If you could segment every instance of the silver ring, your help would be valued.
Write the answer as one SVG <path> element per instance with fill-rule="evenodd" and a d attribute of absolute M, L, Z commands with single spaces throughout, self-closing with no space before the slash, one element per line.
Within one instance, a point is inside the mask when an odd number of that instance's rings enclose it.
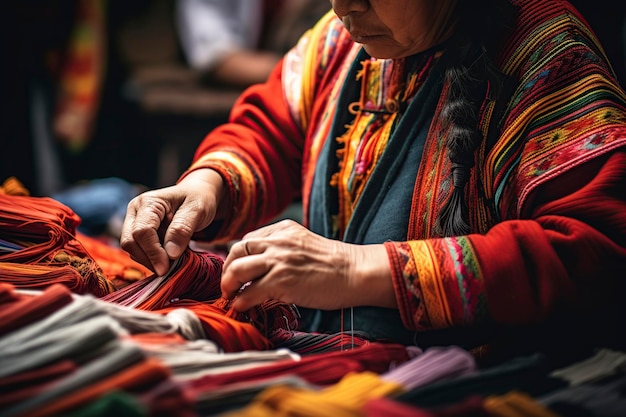
<path fill-rule="evenodd" d="M 248 247 L 248 242 L 249 241 L 245 240 L 243 242 L 243 247 L 245 255 L 246 256 L 252 255 L 251 254 Z"/>

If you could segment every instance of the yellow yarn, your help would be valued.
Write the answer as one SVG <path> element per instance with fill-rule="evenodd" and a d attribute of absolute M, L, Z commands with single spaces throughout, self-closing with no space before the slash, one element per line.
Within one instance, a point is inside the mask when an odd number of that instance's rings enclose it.
<path fill-rule="evenodd" d="M 528 395 L 524 393 L 516 391 L 512 391 L 506 394 L 497 396 L 493 396 L 486 398 L 483 405 L 490 415 L 497 417 L 559 417 L 559 415 L 551 411 Z"/>
<path fill-rule="evenodd" d="M 404 388 L 398 383 L 383 381 L 378 374 L 369 372 L 347 374 L 335 385 L 318 390 L 283 386 L 277 386 L 269 388 L 260 393 L 250 405 L 241 410 L 225 415 L 229 417 L 297 416 L 302 417 L 312 416 L 353 417 L 363 416 L 362 407 L 371 399 L 391 396 L 403 392 Z"/>

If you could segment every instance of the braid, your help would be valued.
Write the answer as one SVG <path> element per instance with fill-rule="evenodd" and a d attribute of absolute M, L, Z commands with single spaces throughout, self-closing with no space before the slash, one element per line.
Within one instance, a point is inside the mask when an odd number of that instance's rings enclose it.
<path fill-rule="evenodd" d="M 454 58 L 445 71 L 445 81 L 449 88 L 448 95 L 442 109 L 442 121 L 443 131 L 447 133 L 446 144 L 452 165 L 453 190 L 450 197 L 440 211 L 435 224 L 435 235 L 442 236 L 465 235 L 471 231 L 469 223 L 468 207 L 465 198 L 465 189 L 470 177 L 470 171 L 474 164 L 474 153 L 484 138 L 479 126 L 480 109 L 488 91 L 488 85 L 495 87 L 497 95 L 499 73 L 489 52 L 493 46 L 489 42 L 499 37 L 493 32 L 501 29 L 492 22 L 508 22 L 507 18 L 502 20 L 501 8 L 511 4 L 506 0 L 486 0 L 470 2 L 459 0 L 457 30 L 448 52 Z"/>

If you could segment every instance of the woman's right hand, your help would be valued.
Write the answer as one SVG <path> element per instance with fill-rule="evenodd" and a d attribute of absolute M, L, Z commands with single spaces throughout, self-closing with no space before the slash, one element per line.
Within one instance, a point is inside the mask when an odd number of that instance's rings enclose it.
<path fill-rule="evenodd" d="M 208 169 L 200 169 L 190 173 L 176 185 L 160 189 L 148 191 L 134 198 L 128 205 L 126 216 L 123 224 L 120 241 L 121 247 L 129 253 L 131 258 L 151 269 L 160 276 L 165 274 L 169 269 L 171 260 L 177 259 L 188 245 L 194 232 L 204 229 L 214 220 L 219 206 L 224 207 L 227 194 L 222 177 L 215 171 Z"/>

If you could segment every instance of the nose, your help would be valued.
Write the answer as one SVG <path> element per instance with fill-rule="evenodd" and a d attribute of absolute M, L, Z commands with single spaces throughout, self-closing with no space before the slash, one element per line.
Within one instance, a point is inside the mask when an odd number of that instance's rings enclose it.
<path fill-rule="evenodd" d="M 366 11 L 369 7 L 369 0 L 330 0 L 331 5 L 335 13 L 340 17 L 346 16 L 354 12 L 362 12 Z"/>

